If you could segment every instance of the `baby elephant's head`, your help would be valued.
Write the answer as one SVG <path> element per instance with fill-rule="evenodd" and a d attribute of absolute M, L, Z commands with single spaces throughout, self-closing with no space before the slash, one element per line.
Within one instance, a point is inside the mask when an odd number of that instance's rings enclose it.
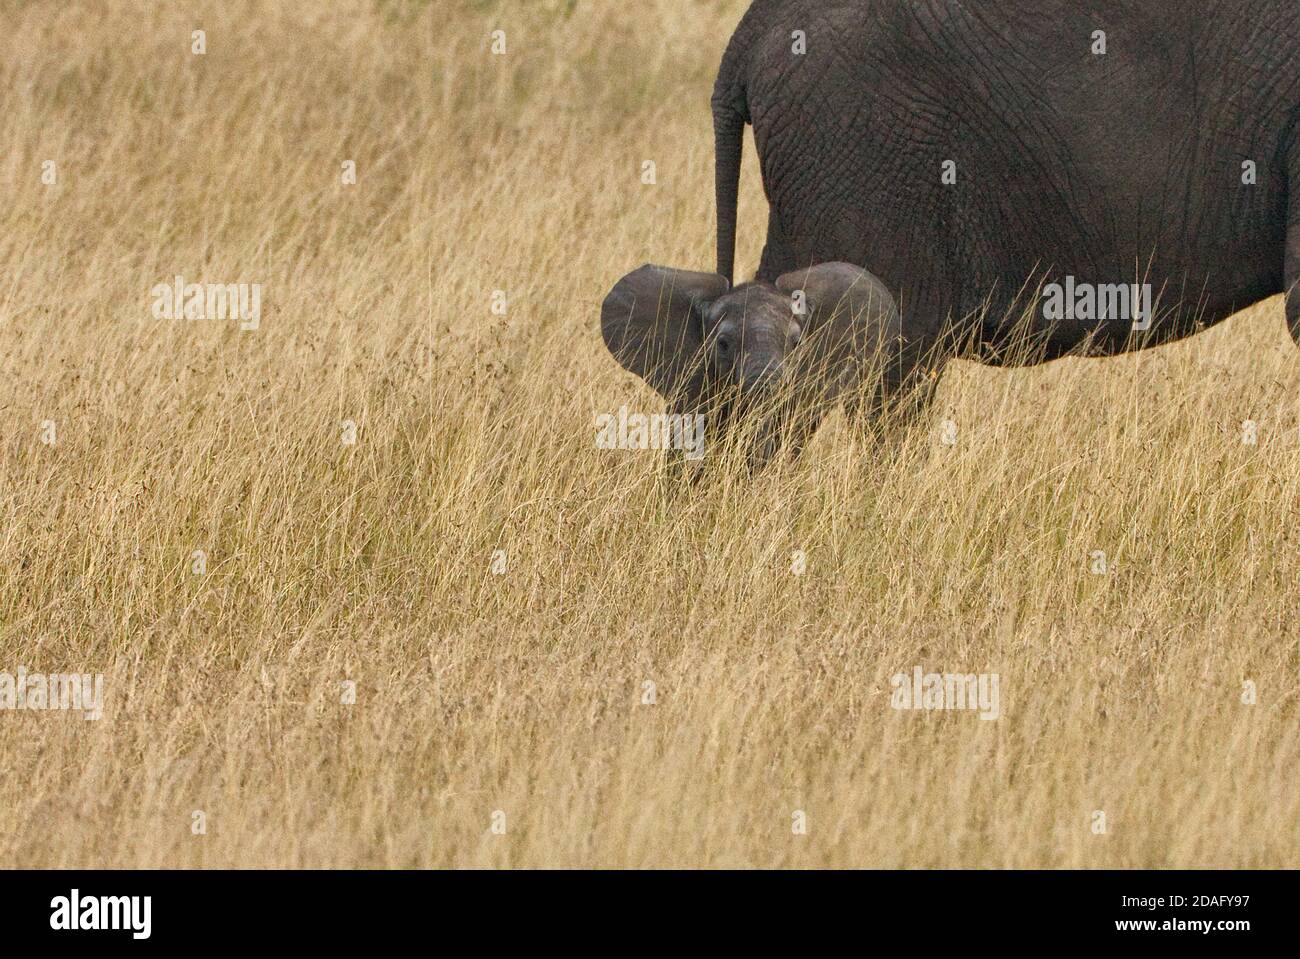
<path fill-rule="evenodd" d="M 881 281 L 860 267 L 833 261 L 779 276 L 776 282 L 750 282 L 731 288 L 723 276 L 646 265 L 621 278 L 602 304 L 601 322 L 603 339 L 616 359 L 679 407 L 696 405 L 721 386 L 752 395 L 768 392 L 785 378 L 806 376 L 811 364 L 792 361 L 817 357 L 834 362 L 857 360 L 873 343 L 898 334 L 899 316 L 893 299 Z"/>
<path fill-rule="evenodd" d="M 792 310 L 792 296 L 769 283 L 755 282 L 741 285 L 709 301 L 699 301 L 698 308 L 702 343 L 704 375 L 718 384 L 732 387 L 744 393 L 767 393 L 780 382 L 787 358 L 801 340 L 805 317 Z"/>

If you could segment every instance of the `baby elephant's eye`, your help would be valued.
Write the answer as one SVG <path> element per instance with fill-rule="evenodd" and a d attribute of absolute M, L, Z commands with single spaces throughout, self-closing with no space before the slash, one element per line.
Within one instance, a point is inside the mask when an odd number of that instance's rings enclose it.
<path fill-rule="evenodd" d="M 729 339 L 725 337 L 719 337 L 717 344 L 718 353 L 725 354 L 731 350 L 731 343 Z"/>

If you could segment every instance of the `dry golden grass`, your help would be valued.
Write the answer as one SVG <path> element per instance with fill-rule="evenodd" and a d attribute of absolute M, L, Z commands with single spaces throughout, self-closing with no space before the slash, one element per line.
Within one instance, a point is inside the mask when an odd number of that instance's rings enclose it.
<path fill-rule="evenodd" d="M 951 365 L 931 417 L 890 454 L 873 454 L 835 417 L 796 465 L 665 498 L 656 454 L 596 450 L 594 414 L 662 404 L 608 358 L 597 333 L 598 303 L 617 277 L 646 260 L 699 270 L 712 266 L 710 82 L 742 2 L 404 2 L 18 3 L 1 3 L 0 410 L 0 671 L 103 672 L 106 716 L 0 711 L 0 863 L 24 866 L 1070 866 L 1295 866 L 1300 820 L 1297 720 L 1297 357 L 1277 299 L 1183 344 L 1115 360 L 1069 360 L 1020 372 Z M 1000 673 L 1003 716 L 891 710 L 889 676 L 913 668 Z M 191 281 L 262 283 L 262 327 L 154 319 L 149 290 L 179 273 Z M 746 156 L 740 264 L 756 263 L 766 216 L 752 151 Z M 937 441 L 942 417 L 958 425 L 956 446 Z M 492 290 L 508 291 L 508 315 L 490 313 Z M 207 31 L 207 55 L 189 52 L 194 28 Z M 507 30 L 506 56 L 488 52 L 496 28 Z M 1110 572 L 1090 573 L 1092 551 L 1106 551 Z M 657 162 L 657 185 L 640 184 L 644 159 Z M 357 161 L 356 186 L 339 182 L 345 159 Z M 341 444 L 343 420 L 359 424 L 356 445 Z M 57 161 L 57 185 L 40 182 L 45 159 Z M 1240 441 L 1246 419 L 1258 422 L 1258 444 Z M 807 812 L 808 834 L 792 834 L 793 811 Z M 356 705 L 340 703 L 344 680 L 357 683 Z M 206 574 L 191 574 L 194 550 L 209 555 Z"/>

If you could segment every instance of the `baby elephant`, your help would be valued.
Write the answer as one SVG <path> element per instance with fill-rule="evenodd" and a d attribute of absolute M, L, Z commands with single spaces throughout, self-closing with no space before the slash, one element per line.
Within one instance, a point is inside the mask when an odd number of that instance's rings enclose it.
<path fill-rule="evenodd" d="M 605 298 L 600 316 L 603 339 L 616 360 L 667 398 L 670 413 L 705 415 L 705 444 L 711 449 L 728 438 L 738 440 L 751 467 L 761 467 L 784 446 L 797 453 L 828 412 L 842 402 L 855 419 L 878 411 L 902 340 L 899 310 L 885 286 L 865 270 L 847 263 L 831 262 L 779 276 L 775 284 L 758 280 L 731 288 L 721 275 L 645 265 L 622 278 Z"/>

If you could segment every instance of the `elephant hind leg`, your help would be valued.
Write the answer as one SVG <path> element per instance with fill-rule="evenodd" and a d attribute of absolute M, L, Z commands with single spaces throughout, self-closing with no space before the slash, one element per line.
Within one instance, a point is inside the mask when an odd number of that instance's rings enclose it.
<path fill-rule="evenodd" d="M 797 262 L 792 244 L 783 232 L 775 206 L 769 208 L 769 219 L 766 240 L 761 256 L 757 279 L 773 282 L 782 274 L 793 270 L 802 265 L 807 266 Z"/>
<path fill-rule="evenodd" d="M 1300 195 L 1292 200 L 1292 214 L 1288 232 L 1285 278 L 1287 292 L 1286 297 L 1286 313 L 1289 330 L 1297 345 L 1300 346 Z M 1295 189 L 1300 194 L 1300 185 Z"/>
<path fill-rule="evenodd" d="M 1300 346 L 1300 121 L 1292 137 L 1289 168 L 1288 195 L 1289 210 L 1285 262 L 1286 314 L 1290 332 L 1297 345 Z"/>
<path fill-rule="evenodd" d="M 1292 336 L 1298 346 L 1300 346 L 1300 279 L 1292 284 L 1287 303 L 1287 315 L 1288 325 Z"/>

